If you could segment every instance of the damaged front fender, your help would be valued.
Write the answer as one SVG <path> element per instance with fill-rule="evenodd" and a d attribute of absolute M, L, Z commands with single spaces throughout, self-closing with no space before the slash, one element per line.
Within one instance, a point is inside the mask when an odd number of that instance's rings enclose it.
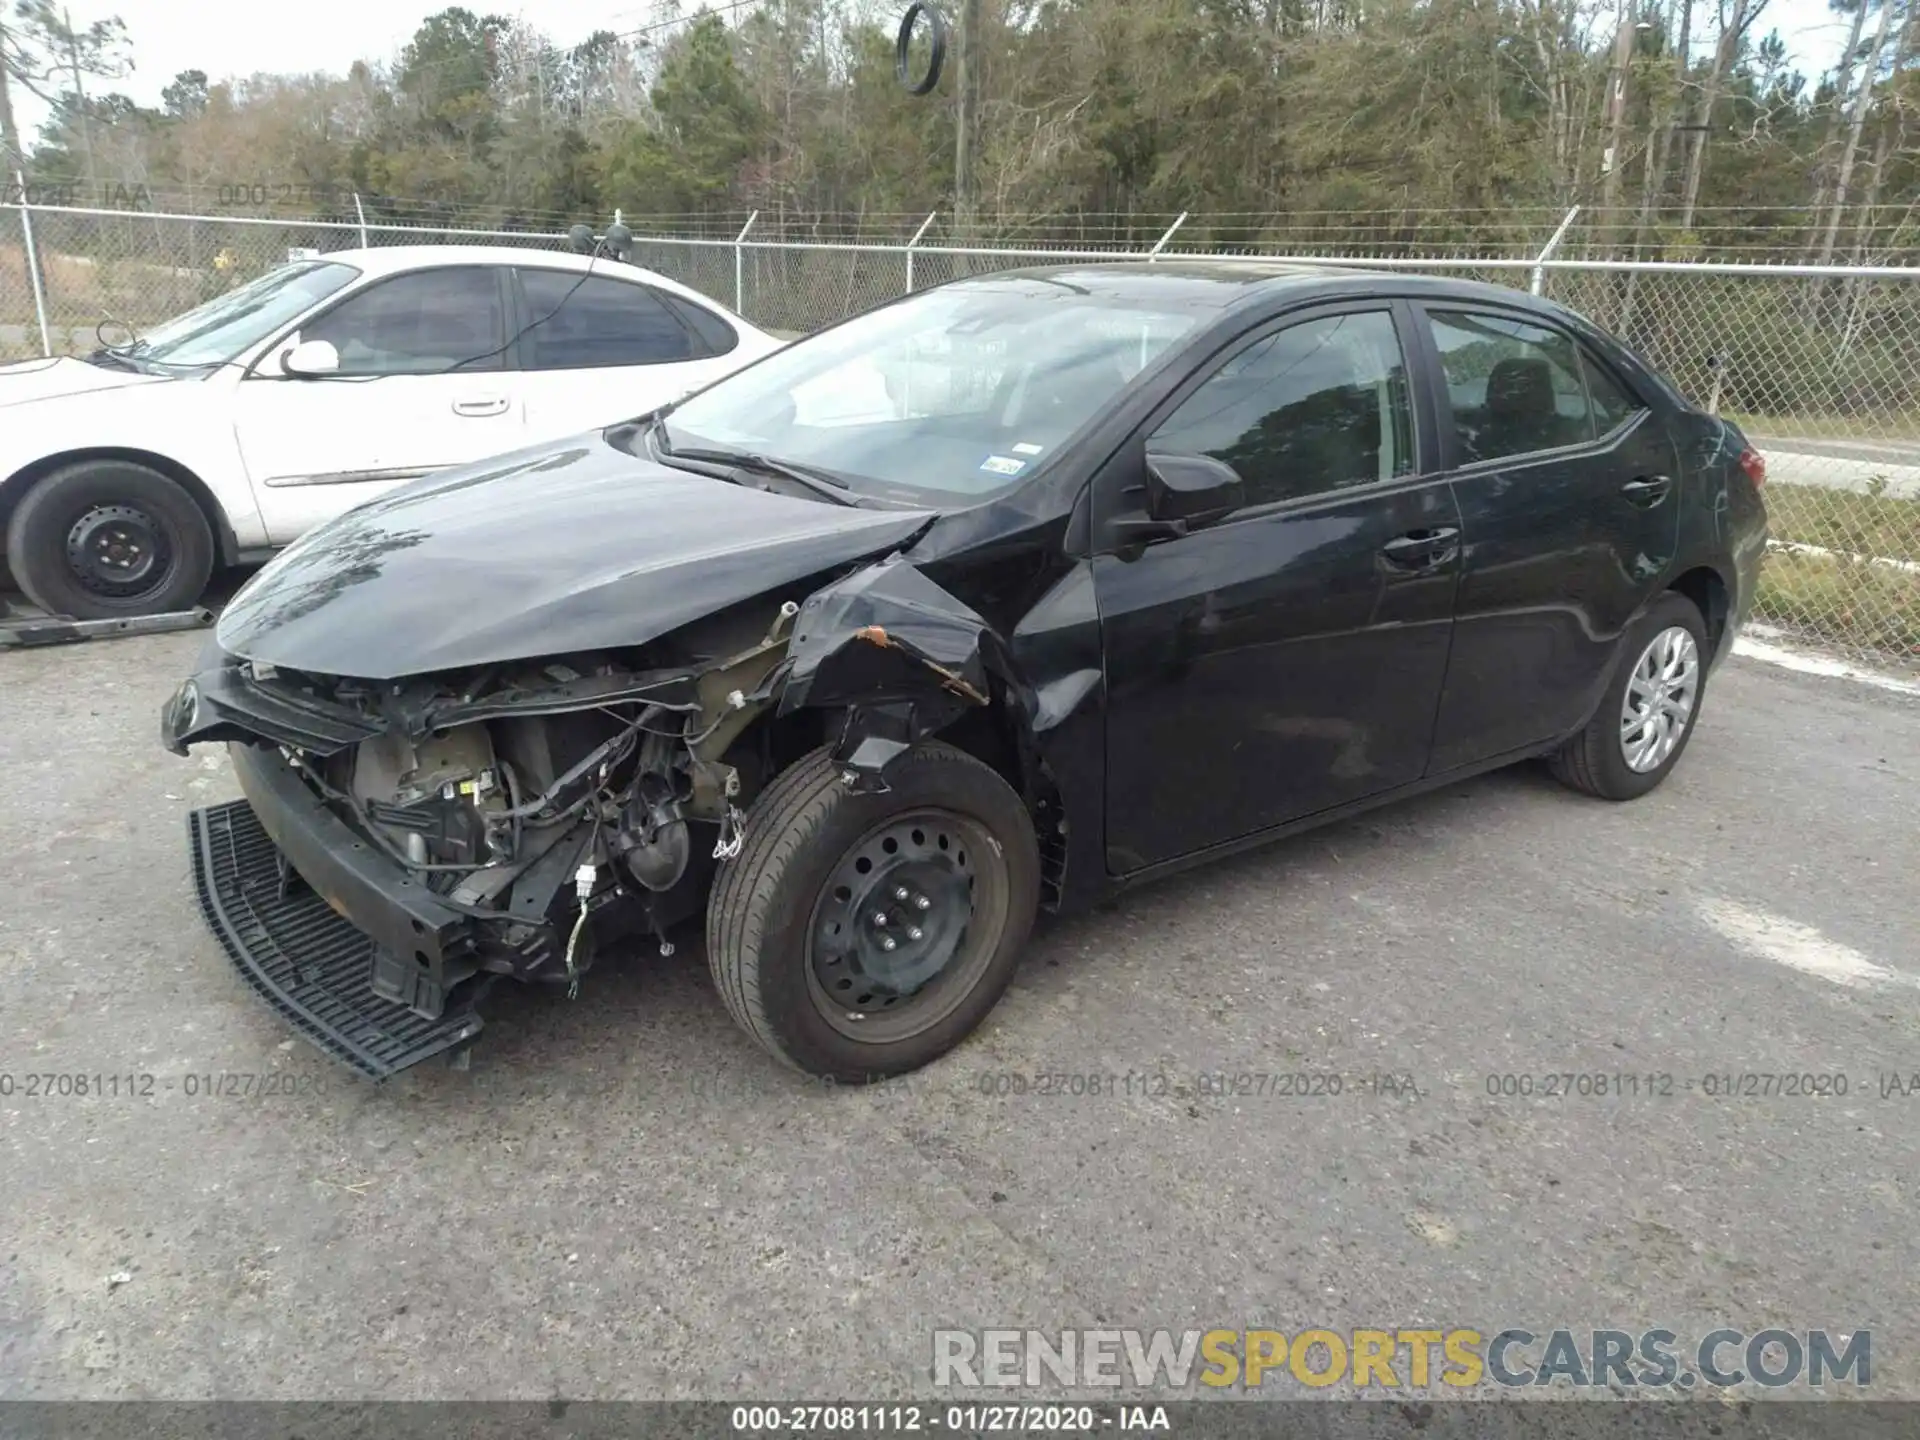
<path fill-rule="evenodd" d="M 833 750 L 850 787 L 864 791 L 885 790 L 885 766 L 920 740 L 944 729 L 970 709 L 990 706 L 997 684 L 1025 715 L 1031 713 L 1030 695 L 1013 666 L 1005 644 L 984 618 L 898 555 L 816 592 L 801 606 L 780 677 L 779 715 L 810 707 L 843 709 L 846 715 Z"/>

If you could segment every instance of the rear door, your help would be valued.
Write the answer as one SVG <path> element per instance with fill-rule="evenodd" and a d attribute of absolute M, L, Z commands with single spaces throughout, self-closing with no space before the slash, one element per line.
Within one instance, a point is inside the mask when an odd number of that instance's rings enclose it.
<path fill-rule="evenodd" d="M 1580 726 L 1598 702 L 1623 630 L 1664 579 L 1678 548 L 1680 505 L 1678 457 L 1659 415 L 1574 334 L 1533 313 L 1428 301 L 1418 328 L 1437 383 L 1442 442 L 1468 545 L 1457 604 L 1452 651 L 1435 731 L 1432 769 L 1438 773 L 1544 742 Z"/>
<path fill-rule="evenodd" d="M 1126 873 L 1395 788 L 1424 774 L 1446 660 L 1458 561 L 1460 523 L 1451 489 L 1422 458 L 1406 357 L 1409 310 L 1384 300 L 1292 315 L 1253 332 L 1182 387 L 1096 477 L 1094 578 L 1108 674 L 1107 857 L 1112 871 Z M 1145 544 L 1118 542 L 1102 527 L 1138 508 L 1147 453 L 1208 456 L 1233 466 L 1246 486 L 1246 508 L 1202 530 Z"/>
<path fill-rule="evenodd" d="M 612 271 L 605 274 L 527 266 L 516 270 L 520 333 L 513 348 L 513 364 L 524 401 L 524 422 L 529 443 L 561 438 L 619 422 L 678 399 L 741 364 L 741 336 L 725 318 L 704 306 Z"/>
<path fill-rule="evenodd" d="M 312 526 L 405 480 L 516 448 L 522 436 L 520 408 L 502 354 L 507 338 L 506 267 L 454 266 L 399 273 L 354 291 L 280 340 L 267 357 L 235 387 L 234 431 L 272 544 L 285 544 Z M 341 355 L 338 374 L 290 377 L 279 371 L 278 357 L 303 340 L 327 340 Z"/>

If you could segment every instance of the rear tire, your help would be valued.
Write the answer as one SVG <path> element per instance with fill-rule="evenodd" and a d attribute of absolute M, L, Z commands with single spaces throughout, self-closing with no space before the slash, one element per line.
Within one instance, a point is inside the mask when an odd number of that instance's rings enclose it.
<path fill-rule="evenodd" d="M 886 793 L 857 795 L 844 784 L 828 750 L 816 750 L 775 778 L 746 817 L 743 852 L 719 871 L 707 912 L 707 950 L 715 984 L 734 1019 L 774 1056 L 798 1070 L 844 1083 L 866 1083 L 918 1069 L 952 1049 L 984 1020 L 1012 978 L 1038 903 L 1039 859 L 1031 818 L 1020 798 L 994 770 L 947 744 L 929 741 L 889 765 Z"/>
<path fill-rule="evenodd" d="M 1707 675 L 1708 645 L 1704 620 L 1693 600 L 1671 591 L 1660 598 L 1622 639 L 1622 664 L 1587 726 L 1549 758 L 1550 772 L 1567 787 L 1598 798 L 1621 801 L 1637 798 L 1655 789 L 1674 768 L 1697 726 Z"/>
<path fill-rule="evenodd" d="M 20 588 L 35 603 L 55 615 L 81 620 L 128 618 L 185 609 L 201 598 L 215 561 L 214 536 L 204 512 L 179 484 L 152 469 L 127 461 L 103 459 L 80 462 L 41 479 L 16 507 L 8 527 L 6 562 Z"/>

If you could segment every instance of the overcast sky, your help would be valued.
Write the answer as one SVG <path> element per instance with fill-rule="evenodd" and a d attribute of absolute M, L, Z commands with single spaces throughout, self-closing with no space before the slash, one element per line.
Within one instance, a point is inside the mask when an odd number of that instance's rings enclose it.
<path fill-rule="evenodd" d="M 70 0 L 76 25 L 117 14 L 127 24 L 136 71 L 113 86 L 142 104 L 158 105 L 161 90 L 180 70 L 202 69 L 214 80 L 260 72 L 346 71 L 355 59 L 391 60 L 426 17 L 446 7 L 450 0 L 327 0 L 323 5 L 263 7 L 255 0 Z M 562 45 L 577 43 L 598 29 L 629 30 L 647 24 L 661 12 L 647 0 L 521 0 L 514 13 Z M 1812 80 L 1830 65 L 1846 37 L 1847 23 L 1827 10 L 1827 0 L 1771 0 L 1755 30 L 1779 30 L 1795 65 Z M 45 111 L 31 96 L 15 99 L 23 131 L 37 130 Z M 507 9 L 470 0 L 469 8 L 482 12 Z M 687 11 L 698 9 L 698 0 L 687 0 Z"/>

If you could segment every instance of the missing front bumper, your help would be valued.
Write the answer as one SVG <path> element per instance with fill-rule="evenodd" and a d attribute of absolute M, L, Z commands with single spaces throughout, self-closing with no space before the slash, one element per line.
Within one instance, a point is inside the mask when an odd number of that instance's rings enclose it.
<path fill-rule="evenodd" d="M 192 812 L 189 827 L 195 881 L 204 917 L 245 981 L 310 1042 L 377 1081 L 474 1040 L 483 1024 L 472 1006 L 477 994 L 430 1020 L 375 994 L 371 986 L 375 944 L 293 873 L 246 800 Z"/>

